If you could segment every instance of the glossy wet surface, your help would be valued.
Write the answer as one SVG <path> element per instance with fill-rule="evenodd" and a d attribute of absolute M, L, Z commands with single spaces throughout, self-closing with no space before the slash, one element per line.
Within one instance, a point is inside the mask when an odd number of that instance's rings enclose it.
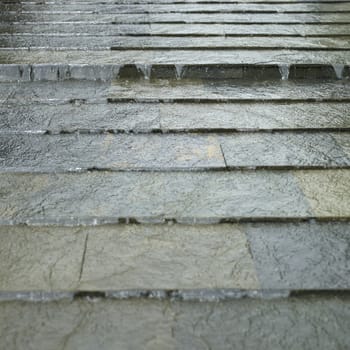
<path fill-rule="evenodd" d="M 350 292 L 350 1 L 246 0 L 231 1 L 163 0 L 103 1 L 61 0 L 37 1 L 1 1 L 0 12 L 0 348 L 12 350 L 101 349 L 348 349 L 349 339 Z"/>

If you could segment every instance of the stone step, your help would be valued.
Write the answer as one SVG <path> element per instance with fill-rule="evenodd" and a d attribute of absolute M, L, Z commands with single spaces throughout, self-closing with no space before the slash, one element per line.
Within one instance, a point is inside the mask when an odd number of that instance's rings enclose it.
<path fill-rule="evenodd" d="M 7 350 L 38 349 L 44 347 L 48 350 L 61 348 L 63 343 L 67 350 L 96 349 L 107 350 L 112 348 L 119 349 L 191 349 L 195 350 L 204 349 L 237 350 L 266 348 L 281 349 L 346 349 L 350 341 L 348 333 L 350 314 L 350 304 L 348 295 L 314 295 L 296 296 L 289 299 L 238 299 L 220 303 L 191 301 L 184 302 L 164 300 L 141 299 L 131 300 L 116 300 L 106 298 L 67 300 L 43 303 L 21 302 L 0 302 L 0 335 Z"/>
<path fill-rule="evenodd" d="M 138 5 L 151 4 L 204 4 L 208 3 L 211 4 L 259 4 L 259 3 L 272 5 L 277 4 L 312 4 L 315 6 L 321 6 L 325 4 L 336 4 L 343 3 L 345 4 L 350 2 L 349 0 L 185 0 L 187 1 L 181 0 L 75 0 L 71 1 L 67 0 L 47 0 L 44 4 L 51 5 L 81 5 L 92 4 L 97 6 L 112 5 L 129 5 L 134 4 Z M 19 0 L 15 2 L 19 7 L 24 4 L 27 5 L 43 5 L 43 3 L 32 0 Z M 4 0 L 1 4 L 13 6 L 14 2 L 10 0 Z"/>
<path fill-rule="evenodd" d="M 139 103 L 88 104 L 73 103 L 53 105 L 43 104 L 24 104 L 20 105 L 15 101 L 13 105 L 7 101 L 0 106 L 0 133 L 31 134 L 44 134 L 75 133 L 73 132 L 98 134 L 104 132 L 121 133 L 168 133 L 204 132 L 209 133 L 221 132 L 266 131 L 292 131 L 296 132 L 305 131 L 327 131 L 332 132 L 350 130 L 350 103 L 324 102 L 293 102 L 281 103 L 277 102 L 235 103 L 163 103 L 159 104 Z"/>
<path fill-rule="evenodd" d="M 302 81 L 292 82 L 281 81 L 273 82 L 250 82 L 231 80 L 220 81 L 190 80 L 155 80 L 149 81 L 145 80 L 133 81 L 121 80 L 110 83 L 106 82 L 80 81 L 51 82 L 11 83 L 0 83 L 0 101 L 3 105 L 8 104 L 15 104 L 22 105 L 42 103 L 51 104 L 61 104 L 71 103 L 75 104 L 94 103 L 126 103 L 133 102 L 158 104 L 171 102 L 186 103 L 197 103 L 201 102 L 212 103 L 227 102 L 244 103 L 259 102 L 282 103 L 299 102 L 303 103 L 310 102 L 337 102 L 348 103 L 350 99 L 350 85 L 347 81 L 329 82 L 306 82 Z"/>
<path fill-rule="evenodd" d="M 273 133 L 246 133 L 229 135 L 196 135 L 192 134 L 182 135 L 114 135 L 110 134 L 104 135 L 11 135 L 1 134 L 0 139 L 0 172 L 80 172 L 92 169 L 101 169 L 114 171 L 129 170 L 155 171 L 235 169 L 269 168 L 274 169 L 307 168 L 350 168 L 350 133 Z"/>
<path fill-rule="evenodd" d="M 265 80 L 295 79 L 299 80 L 346 79 L 350 76 L 350 64 L 348 51 L 331 50 L 327 51 L 318 50 L 312 51 L 294 50 L 261 50 L 209 50 L 205 51 L 197 50 L 115 50 L 89 51 L 67 50 L 59 51 L 37 50 L 32 51 L 20 50 L 0 50 L 0 82 L 54 80 L 99 80 L 108 81 L 118 78 L 132 79 L 141 77 L 147 79 L 153 78 L 170 79 L 213 79 L 220 80 L 224 79 Z"/>
<path fill-rule="evenodd" d="M 56 227 L 0 226 L 1 248 L 1 268 L 0 303 L 3 298 L 15 298 L 22 293 L 54 293 L 100 292 L 111 291 L 131 296 L 146 291 L 188 290 L 199 298 L 201 291 L 229 296 L 234 290 L 267 292 L 305 290 L 344 290 L 350 288 L 349 276 L 350 268 L 346 247 L 350 244 L 349 222 L 331 222 L 327 223 L 276 223 L 201 225 L 118 225 L 87 227 Z"/>
<path fill-rule="evenodd" d="M 66 81 L 71 80 L 108 82 L 119 79 L 166 79 L 174 80 L 191 79 L 222 80 L 228 80 L 237 79 L 231 82 L 236 85 L 241 81 L 249 82 L 274 81 L 285 80 L 297 80 L 312 83 L 322 80 L 347 80 L 350 76 L 350 65 L 346 64 L 296 64 L 272 63 L 250 64 L 208 64 L 204 63 L 194 64 L 137 64 L 103 64 L 99 65 L 93 64 L 61 64 L 0 64 L 0 82 L 11 82 Z M 188 51 L 199 57 L 201 52 Z M 215 50 L 209 54 L 214 57 Z"/>
<path fill-rule="evenodd" d="M 33 34 L 57 36 L 57 34 L 64 34 L 67 36 L 77 35 L 82 36 L 90 35 L 103 36 L 118 36 L 122 35 L 145 36 L 143 35 L 154 36 L 158 35 L 167 36 L 189 36 L 193 35 L 202 36 L 252 36 L 252 35 L 305 37 L 320 36 L 329 37 L 350 36 L 350 24 L 344 24 L 273 24 L 210 24 L 206 23 L 200 24 L 167 23 L 133 24 L 100 24 L 100 25 L 81 23 L 74 23 L 70 22 L 65 24 L 37 24 L 33 25 L 20 23 L 15 25 L 4 23 L 0 23 L 0 34 L 26 34 L 33 35 Z"/>
<path fill-rule="evenodd" d="M 0 174 L 1 201 L 0 206 L 0 224 L 62 224 L 67 225 L 115 223 L 129 221 L 148 223 L 162 223 L 168 220 L 174 220 L 181 223 L 213 223 L 243 220 L 301 220 L 313 218 L 324 219 L 348 219 L 350 215 L 349 177 L 350 171 L 346 170 L 260 171 L 203 172 L 114 172 L 96 171 L 78 174 L 74 173 L 56 174 Z"/>
<path fill-rule="evenodd" d="M 113 14 L 107 13 L 103 14 L 89 13 L 73 13 L 64 14 L 55 12 L 51 13 L 37 13 L 34 18 L 31 13 L 4 13 L 0 14 L 0 20 L 5 23 L 8 22 L 15 26 L 21 24 L 35 25 L 42 24 L 58 24 L 65 25 L 70 23 L 79 24 L 92 24 L 96 25 L 107 24 L 123 24 L 132 23 L 136 24 L 155 23 L 208 23 L 212 24 L 223 23 L 239 24 L 244 23 L 256 24 L 265 23 L 275 24 L 279 23 L 290 24 L 308 24 L 312 23 L 319 24 L 337 24 L 341 23 L 350 24 L 349 14 L 341 12 L 337 13 L 287 13 L 283 12 L 275 13 L 261 13 L 253 14 L 248 12 L 236 13 L 184 13 L 180 12 L 168 13 L 136 13 L 132 14 L 126 13 L 119 14 L 117 13 Z"/>
<path fill-rule="evenodd" d="M 343 50 L 350 51 L 349 45 L 350 40 L 344 38 L 306 37 L 260 37 L 258 36 L 250 37 L 248 41 L 246 37 L 208 37 L 204 42 L 202 37 L 157 37 L 109 36 L 105 37 L 95 36 L 72 36 L 70 37 L 38 35 L 22 35 L 0 34 L 0 48 L 16 48 L 16 52 L 21 49 L 29 50 L 40 49 L 52 50 L 56 48 L 74 50 L 72 49 L 81 50 L 87 49 L 92 50 L 184 50 L 202 50 L 201 53 L 207 55 L 207 50 L 256 50 L 260 49 L 269 50 L 312 50 L 316 51 L 325 50 L 330 51 Z"/>
<path fill-rule="evenodd" d="M 0 11 L 5 14 L 8 13 L 17 13 L 20 17 L 22 13 L 31 13 L 34 15 L 41 12 L 68 13 L 92 13 L 99 14 L 108 13 L 112 14 L 129 13 L 142 13 L 147 15 L 149 13 L 235 13 L 239 12 L 252 13 L 339 13 L 350 12 L 350 2 L 338 2 L 317 4 L 313 3 L 302 3 L 275 3 L 271 4 L 257 3 L 182 3 L 174 4 L 170 3 L 146 4 L 104 4 L 100 5 L 83 3 L 76 4 L 72 3 L 68 4 L 44 4 L 35 4 L 25 3 L 19 4 L 15 3 L 11 4 L 0 4 Z"/>
<path fill-rule="evenodd" d="M 155 80 L 151 82 L 116 81 L 111 84 L 108 94 L 108 101 L 111 103 L 121 101 L 136 101 L 141 102 L 146 101 L 150 102 L 173 101 L 184 101 L 188 102 L 195 101 L 219 101 L 223 102 L 236 101 L 244 101 L 248 102 L 257 101 L 319 101 L 326 100 L 341 101 L 349 98 L 350 90 L 350 85 L 346 82 L 319 82 L 315 83 L 305 82 L 260 82 L 252 83 L 243 81 L 236 83 L 232 80 L 224 81 L 194 81 L 188 80 L 178 81 Z M 37 86 L 41 86 L 39 82 Z"/>

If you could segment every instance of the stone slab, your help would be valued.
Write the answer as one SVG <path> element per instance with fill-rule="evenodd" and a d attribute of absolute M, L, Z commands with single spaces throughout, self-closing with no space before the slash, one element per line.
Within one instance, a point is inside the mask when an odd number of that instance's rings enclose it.
<path fill-rule="evenodd" d="M 294 24 L 298 23 L 303 24 L 317 23 L 330 24 L 342 23 L 349 24 L 350 21 L 347 12 L 329 13 L 286 13 L 282 12 L 276 13 L 251 13 L 247 12 L 237 13 L 227 13 L 223 12 L 217 13 L 186 13 L 180 12 L 148 13 L 120 13 L 109 13 L 83 12 L 59 13 L 55 12 L 48 12 L 32 14 L 33 13 L 4 13 L 0 14 L 0 20 L 5 23 L 11 23 L 15 26 L 19 24 L 26 24 L 30 25 L 37 24 L 59 24 L 64 25 L 73 22 L 77 24 L 93 24 L 97 25 L 106 24 L 135 24 L 158 23 L 181 23 L 185 24 L 194 23 L 206 23 L 213 24 L 226 23 L 233 24 L 256 23 L 254 24 L 265 23 L 275 24 L 277 23 Z M 299 9 L 304 4 L 298 4 Z M 60 5 L 61 9 L 64 5 Z M 80 7 L 84 6 L 81 3 Z"/>
<path fill-rule="evenodd" d="M 262 288 L 271 289 L 350 289 L 350 262 L 347 249 L 350 239 L 350 223 L 326 223 L 274 224 L 257 224 L 244 226 L 244 230 L 248 235 L 250 246 Z"/>
<path fill-rule="evenodd" d="M 334 137 L 336 133 L 291 133 L 274 133 L 270 134 L 266 133 L 243 133 L 226 136 L 220 136 L 221 147 L 228 167 L 279 167 L 327 167 L 350 166 L 350 158 L 337 143 Z M 350 139 L 350 134 L 344 133 L 342 137 Z"/>
<path fill-rule="evenodd" d="M 341 133 L 339 133 L 334 135 L 334 138 L 339 145 L 348 156 L 350 156 L 350 140 L 348 136 L 349 135 L 344 134 L 344 135 Z"/>
<path fill-rule="evenodd" d="M 125 0 L 118 0 L 118 4 L 168 4 L 166 3 L 175 4 L 184 4 L 183 0 Z M 316 7 L 325 3 L 347 3 L 349 0 L 304 0 L 303 3 L 315 4 Z M 67 0 L 51 0 L 49 4 L 71 5 L 73 4 L 78 5 L 87 3 L 86 1 L 78 0 L 69 1 Z M 260 3 L 266 3 L 266 0 L 226 0 L 225 3 L 234 3 L 232 4 L 240 3 L 244 4 L 253 3 L 253 4 Z M 222 0 L 189 0 L 185 3 L 198 4 L 207 3 L 214 4 L 218 3 L 218 4 L 222 3 Z M 269 3 L 274 4 L 274 3 L 281 4 L 288 4 L 299 3 L 301 0 L 269 0 Z M 89 4 L 96 4 L 101 5 L 101 0 L 87 0 Z M 115 0 L 104 0 L 102 4 L 115 4 Z M 25 1 L 33 5 L 37 3 L 34 1 Z M 6 2 L 10 4 L 9 0 Z"/>
<path fill-rule="evenodd" d="M 0 162 L 1 172 L 55 172 L 82 171 L 90 169 L 129 170 L 185 170 L 225 168 L 225 164 L 218 137 L 211 135 L 111 135 L 23 135 L 19 136 L 2 134 L 0 138 Z"/>
<path fill-rule="evenodd" d="M 205 13 L 213 13 L 222 12 L 226 13 L 235 12 L 249 12 L 253 13 L 257 12 L 268 13 L 288 12 L 292 13 L 296 12 L 301 13 L 343 12 L 350 11 L 350 4 L 345 2 L 335 3 L 312 4 L 308 3 L 295 4 L 291 3 L 272 4 L 266 3 L 227 3 L 183 3 L 173 4 L 169 3 L 139 4 L 134 3 L 122 4 L 117 3 L 113 4 L 79 3 L 80 4 L 57 4 L 53 3 L 41 4 L 22 3 L 6 4 L 1 4 L 0 9 L 3 13 L 10 12 L 18 12 L 19 10 L 25 13 L 28 12 L 34 14 L 42 12 L 86 12 L 102 14 L 105 13 L 142 13 L 146 15 L 149 13 Z"/>
<path fill-rule="evenodd" d="M 195 104 L 183 104 L 179 103 L 173 104 L 168 104 L 164 103 L 160 105 L 161 117 L 161 128 L 175 131 L 194 130 L 199 128 L 208 129 L 218 129 L 223 131 L 226 129 L 247 130 L 270 130 L 275 129 L 279 130 L 288 129 L 321 129 L 334 128 L 341 129 L 350 127 L 350 116 L 348 112 L 350 108 L 350 104 L 338 103 L 266 103 L 229 103 L 217 104 L 213 103 Z"/>
<path fill-rule="evenodd" d="M 327 170 L 319 171 L 306 172 L 302 171 L 294 173 L 297 178 L 299 183 L 316 216 L 331 217 L 337 216 L 338 217 L 348 217 L 348 211 L 350 207 L 350 202 L 349 198 L 350 190 L 349 184 L 350 178 L 350 171 Z"/>
<path fill-rule="evenodd" d="M 122 170 L 153 170 L 151 171 L 216 169 L 233 168 L 311 168 L 350 167 L 350 159 L 334 139 L 332 133 L 319 133 L 291 133 L 238 133 L 222 136 L 214 134 L 188 135 L 115 135 L 111 134 L 99 135 L 24 135 L 2 134 L 0 138 L 0 162 L 1 172 L 79 172 L 91 169 L 103 169 L 115 171 Z M 350 138 L 347 132 L 342 136 Z"/>
<path fill-rule="evenodd" d="M 77 228 L 68 230 L 61 228 L 49 229 L 51 228 L 16 226 L 0 226 L 0 238 L 1 242 L 0 249 L 0 288 L 1 292 L 34 291 L 39 291 L 43 290 L 48 291 L 73 290 L 77 288 L 84 249 L 84 243 L 86 234 L 82 233 Z"/>
<path fill-rule="evenodd" d="M 124 100 L 129 101 L 131 100 L 139 102 L 149 101 L 158 102 L 187 102 L 198 101 L 203 102 L 212 101 L 225 102 L 236 101 L 238 102 L 243 100 L 248 102 L 257 101 L 298 101 L 302 100 L 311 102 L 326 100 L 341 100 L 350 97 L 350 85 L 346 82 L 320 82 L 316 83 L 304 82 L 258 82 L 254 83 L 243 81 L 236 82 L 232 81 L 195 81 L 185 80 L 177 81 L 155 80 L 151 82 L 130 82 L 114 81 L 111 86 L 108 97 L 108 102 L 119 102 Z"/>
<path fill-rule="evenodd" d="M 154 290 L 231 288 L 242 289 L 259 289 L 253 262 L 249 253 L 246 238 L 243 232 L 235 225 L 200 226 L 174 225 L 119 225 L 112 227 L 108 226 L 102 229 L 88 229 L 89 234 L 82 276 L 78 289 L 85 290 Z"/>
<path fill-rule="evenodd" d="M 12 104 L 8 102 L 0 106 L 0 133 L 24 133 L 35 134 L 48 132 L 53 134 L 63 132 L 71 133 L 75 131 L 93 133 L 98 133 L 107 131 L 120 132 L 167 132 L 204 131 L 208 132 L 221 131 L 234 131 L 299 130 L 350 130 L 350 116 L 348 112 L 350 108 L 350 103 L 247 103 L 169 103 L 155 104 L 141 103 L 87 104 L 61 104 L 57 105 L 35 104 Z M 335 138 L 341 137 L 342 134 L 336 134 Z"/>
<path fill-rule="evenodd" d="M 136 50 L 118 51 L 104 50 L 98 51 L 94 50 L 90 51 L 64 50 L 55 51 L 39 50 L 27 51 L 29 50 L 0 50 L 0 64 L 33 64 L 37 65 L 44 64 L 53 66 L 58 64 L 65 65 L 88 65 L 92 66 L 105 65 L 128 65 L 132 64 L 165 65 L 169 64 L 178 65 L 242 65 L 257 64 L 261 66 L 266 65 L 289 65 L 298 64 L 311 65 L 350 64 L 349 53 L 335 50 L 324 51 L 282 50 L 226 50 L 206 51 L 205 55 L 197 50 L 158 50 L 155 52 L 144 50 Z"/>
<path fill-rule="evenodd" d="M 78 103 L 54 105 L 41 104 L 13 105 L 9 104 L 0 106 L 0 132 L 8 133 L 17 132 L 23 132 L 31 134 L 44 133 L 48 131 L 51 133 L 70 132 L 78 131 L 81 132 L 101 132 L 105 131 L 138 132 L 148 132 L 160 130 L 160 118 L 159 105 L 127 103 L 117 104 L 80 104 Z"/>
<path fill-rule="evenodd" d="M 32 49 L 43 49 L 52 50 L 53 48 L 70 49 L 108 50 L 111 48 L 114 50 L 124 50 L 128 49 L 137 50 L 158 50 L 170 49 L 179 50 L 184 49 L 191 50 L 198 49 L 207 50 L 233 49 L 237 50 L 242 49 L 273 49 L 277 50 L 282 49 L 307 50 L 348 50 L 350 41 L 344 38 L 322 37 L 281 37 L 275 36 L 267 37 L 251 36 L 248 41 L 246 37 L 209 37 L 205 39 L 194 36 L 179 37 L 145 36 L 109 36 L 105 37 L 97 36 L 88 36 L 78 37 L 34 35 L 22 35 L 0 34 L 0 48 Z"/>
<path fill-rule="evenodd" d="M 347 297 L 308 297 L 277 300 L 249 300 L 245 299 L 219 303 L 178 302 L 133 300 L 116 301 L 112 300 L 89 301 L 85 300 L 38 303 L 9 302 L 0 304 L 0 332 L 1 346 L 9 350 L 30 350 L 38 349 L 55 350 L 64 346 L 66 350 L 125 349 L 199 349 L 231 350 L 233 346 L 236 350 L 269 348 L 274 349 L 318 349 L 322 350 L 335 349 L 346 349 L 350 341 L 349 330 L 350 324 L 350 303 Z"/>
<path fill-rule="evenodd" d="M 91 224 L 124 222 L 130 220 L 141 222 L 163 222 L 167 219 L 174 219 L 182 223 L 214 223 L 222 221 L 244 219 L 248 220 L 277 218 L 284 219 L 298 219 L 311 217 L 315 215 L 311 210 L 292 173 L 275 171 L 245 172 L 188 172 L 154 173 L 126 172 L 114 173 L 97 171 L 79 174 L 0 174 L 0 224 L 35 224 Z M 341 216 L 349 216 L 349 206 L 344 205 Z M 313 171 L 302 173 L 306 176 L 313 176 Z M 346 205 L 348 195 L 344 194 L 344 202 Z M 325 176 L 331 176 L 333 172 L 328 171 Z M 335 218 L 340 214 L 334 211 Z M 329 191 L 338 186 L 334 184 Z M 340 175 L 344 173 L 340 171 L 335 173 Z"/>
<path fill-rule="evenodd" d="M 75 104 L 94 103 L 145 102 L 149 103 L 170 102 L 192 103 L 215 102 L 284 102 L 347 102 L 350 98 L 350 85 L 347 81 L 331 82 L 306 82 L 302 81 L 292 82 L 279 81 L 267 82 L 257 82 L 234 80 L 218 81 L 188 80 L 145 80 L 129 81 L 121 80 L 112 82 L 78 81 L 50 82 L 44 81 L 28 83 L 0 83 L 0 101 L 3 105 L 10 104 L 23 105 L 40 103 L 53 104 L 70 103 Z"/>
<path fill-rule="evenodd" d="M 350 34 L 350 24 L 344 24 L 277 24 L 210 24 L 206 23 L 198 24 L 168 23 L 132 24 L 101 24 L 97 26 L 93 24 L 79 23 L 68 23 L 64 25 L 56 24 L 37 24 L 33 25 L 27 24 L 20 24 L 12 25 L 5 23 L 0 23 L 0 33 L 5 34 L 35 34 L 56 36 L 60 34 L 67 36 L 77 35 L 81 36 L 88 35 L 106 36 L 127 35 L 146 35 L 181 36 L 196 35 L 205 36 L 209 35 L 232 36 L 265 35 L 284 36 L 323 36 L 327 37 L 336 36 L 345 36 Z M 70 10 L 67 14 L 71 13 Z"/>
<path fill-rule="evenodd" d="M 99 65 L 93 64 L 20 64 L 0 64 L 0 82 L 10 82 L 14 83 L 40 81 L 73 81 L 78 80 L 89 81 L 110 82 L 114 80 L 153 80 L 157 79 L 178 80 L 190 79 L 195 80 L 215 80 L 217 84 L 224 80 L 242 80 L 246 83 L 257 82 L 267 82 L 283 80 L 300 81 L 311 83 L 315 81 L 346 80 L 350 77 L 350 66 L 346 64 L 330 64 L 326 63 L 314 64 L 309 62 L 305 64 L 284 64 L 280 63 L 268 64 L 263 63 L 255 64 L 234 63 L 230 64 L 214 64 L 209 63 L 189 64 L 103 64 Z M 118 50 L 112 51 L 124 52 Z"/>

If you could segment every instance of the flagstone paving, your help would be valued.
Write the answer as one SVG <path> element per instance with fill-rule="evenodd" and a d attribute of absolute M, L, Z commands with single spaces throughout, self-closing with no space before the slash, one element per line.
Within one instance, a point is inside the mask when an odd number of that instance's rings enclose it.
<path fill-rule="evenodd" d="M 210 0 L 87 0 L 61 0 L 39 1 L 1 1 L 0 17 L 0 348 L 11 350 L 102 349 L 348 349 L 350 342 L 350 254 L 350 2 L 346 0 L 240 0 L 232 1 Z"/>

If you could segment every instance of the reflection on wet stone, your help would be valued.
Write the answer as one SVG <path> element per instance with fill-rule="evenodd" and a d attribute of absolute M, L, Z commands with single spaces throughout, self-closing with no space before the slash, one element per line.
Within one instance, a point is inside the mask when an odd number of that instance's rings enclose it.
<path fill-rule="evenodd" d="M 9 350 L 104 349 L 347 349 L 350 342 L 349 264 L 350 172 L 350 110 L 349 2 L 278 0 L 234 1 L 161 0 L 19 1 L 1 2 L 0 8 L 0 348 Z"/>

